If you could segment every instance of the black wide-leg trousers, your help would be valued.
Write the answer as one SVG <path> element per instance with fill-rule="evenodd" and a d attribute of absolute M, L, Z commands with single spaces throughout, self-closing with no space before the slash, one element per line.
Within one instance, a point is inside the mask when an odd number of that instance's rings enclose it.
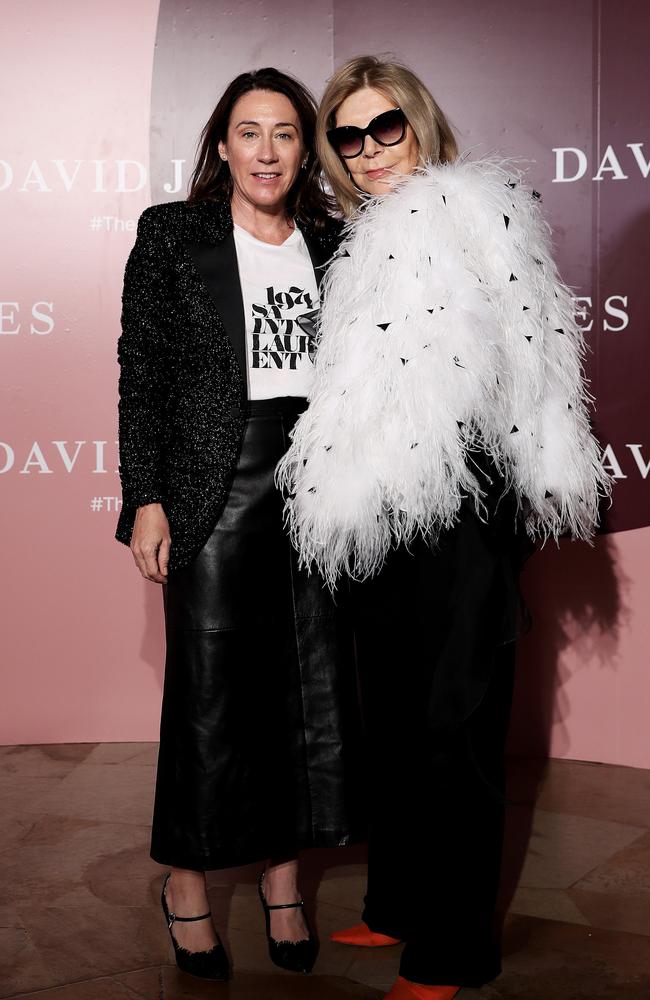
<path fill-rule="evenodd" d="M 517 578 L 520 564 L 511 497 L 493 503 L 488 520 L 480 519 L 469 501 L 463 505 L 458 523 L 434 543 L 421 538 L 392 552 L 376 578 L 352 586 L 358 660 L 370 761 L 369 784 L 368 888 L 363 919 L 371 929 L 405 941 L 399 974 L 420 984 L 480 987 L 500 972 L 500 955 L 494 928 L 504 825 L 504 752 L 512 698 L 516 637 L 521 630 Z"/>
<path fill-rule="evenodd" d="M 512 689 L 515 643 L 509 643 L 496 652 L 491 678 L 482 701 L 465 723 L 434 752 L 426 746 L 415 726 L 418 707 L 396 697 L 394 677 L 373 673 L 371 694 L 375 709 L 382 708 L 384 753 L 373 757 L 374 788 L 371 800 L 382 804 L 370 819 L 367 896 L 363 919 L 372 930 L 405 940 L 399 974 L 416 983 L 478 987 L 500 974 L 500 955 L 494 927 L 494 912 L 499 883 L 504 819 L 504 778 L 503 755 Z M 407 717 L 413 724 L 411 729 L 405 724 Z"/>

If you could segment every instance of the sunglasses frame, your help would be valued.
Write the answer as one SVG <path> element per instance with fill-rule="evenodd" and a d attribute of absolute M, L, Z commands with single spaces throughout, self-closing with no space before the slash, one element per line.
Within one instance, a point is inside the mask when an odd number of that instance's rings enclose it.
<path fill-rule="evenodd" d="M 399 144 L 405 139 L 408 122 L 406 116 L 400 107 L 389 109 L 376 116 L 370 121 L 364 130 L 356 126 L 340 126 L 327 130 L 326 133 L 329 143 L 338 155 L 344 159 L 350 159 L 355 158 L 362 154 L 364 149 L 366 136 L 370 135 L 372 139 L 380 145 L 386 147 L 391 147 Z M 395 112 L 399 112 L 402 122 L 402 129 L 400 137 L 396 140 L 392 142 L 384 142 L 379 139 L 373 134 L 373 130 L 376 126 L 376 122 L 385 115 L 391 114 Z M 336 141 L 334 137 L 336 133 L 344 132 L 352 129 L 358 136 L 361 142 L 359 152 L 352 154 L 344 154 L 337 148 Z"/>

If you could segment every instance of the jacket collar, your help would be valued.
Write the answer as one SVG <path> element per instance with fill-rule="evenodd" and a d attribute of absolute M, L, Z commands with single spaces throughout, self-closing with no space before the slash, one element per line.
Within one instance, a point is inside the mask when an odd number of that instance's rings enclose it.
<path fill-rule="evenodd" d="M 231 342 L 245 385 L 247 384 L 247 370 L 244 308 L 237 262 L 232 215 L 229 200 L 199 202 L 188 206 L 188 219 L 186 247 L 218 313 L 225 331 Z M 299 226 L 311 258 L 319 289 L 324 273 L 324 267 L 331 254 L 331 242 L 315 233 L 311 227 Z"/>
<path fill-rule="evenodd" d="M 225 200 L 206 200 L 189 206 L 190 220 L 190 228 L 194 241 L 208 245 L 219 245 L 233 232 L 233 223 L 230 202 Z M 316 232 L 312 227 L 299 223 L 298 227 L 302 234 L 314 267 L 316 279 L 319 287 L 323 277 L 324 266 L 331 255 L 331 241 Z"/>
<path fill-rule="evenodd" d="M 187 206 L 187 230 L 193 239 L 202 243 L 215 245 L 221 242 L 233 229 L 232 215 L 229 200 L 204 200 Z"/>

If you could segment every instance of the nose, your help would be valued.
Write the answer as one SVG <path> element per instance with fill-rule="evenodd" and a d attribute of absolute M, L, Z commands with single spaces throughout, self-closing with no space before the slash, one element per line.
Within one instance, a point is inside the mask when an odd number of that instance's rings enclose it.
<path fill-rule="evenodd" d="M 258 153 L 258 159 L 262 162 L 266 164 L 277 161 L 278 157 L 273 144 L 272 136 L 270 134 L 262 137 L 262 139 Z"/>
<path fill-rule="evenodd" d="M 364 146 L 362 152 L 363 156 L 367 158 L 372 158 L 382 151 L 383 147 L 374 140 L 369 134 L 364 137 Z"/>

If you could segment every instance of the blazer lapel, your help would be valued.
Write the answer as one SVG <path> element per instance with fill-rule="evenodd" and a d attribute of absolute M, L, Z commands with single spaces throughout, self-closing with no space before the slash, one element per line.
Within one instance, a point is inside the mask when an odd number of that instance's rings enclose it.
<path fill-rule="evenodd" d="M 247 371 L 244 309 L 233 230 L 231 229 L 223 239 L 216 243 L 187 243 L 187 249 L 216 307 L 225 330 L 231 342 L 244 379 L 247 384 Z"/>
<path fill-rule="evenodd" d="M 217 310 L 225 331 L 231 342 L 246 386 L 248 380 L 244 307 L 233 231 L 231 222 L 226 234 L 206 232 L 207 241 L 187 242 L 187 249 L 201 278 Z M 324 274 L 324 268 L 330 256 L 322 241 L 308 230 L 301 230 L 313 265 L 319 291 Z"/>

